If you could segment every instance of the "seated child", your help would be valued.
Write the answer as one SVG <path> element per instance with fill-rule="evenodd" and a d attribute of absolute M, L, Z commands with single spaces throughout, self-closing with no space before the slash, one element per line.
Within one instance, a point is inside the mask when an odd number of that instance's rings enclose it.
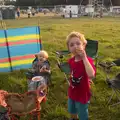
<path fill-rule="evenodd" d="M 44 83 L 44 84 L 48 85 L 50 77 L 50 65 L 48 61 L 48 53 L 46 51 L 42 50 L 38 53 L 34 55 L 36 56 L 35 57 L 38 59 L 34 62 L 33 61 L 32 69 L 31 70 L 34 75 L 33 77 L 38 76 L 39 77 L 39 81 L 38 79 L 34 79 L 33 81 L 33 79 L 28 81 L 28 86 L 29 90 L 33 90 L 37 89 L 40 85 Z M 41 79 L 43 80 L 40 80 Z"/>

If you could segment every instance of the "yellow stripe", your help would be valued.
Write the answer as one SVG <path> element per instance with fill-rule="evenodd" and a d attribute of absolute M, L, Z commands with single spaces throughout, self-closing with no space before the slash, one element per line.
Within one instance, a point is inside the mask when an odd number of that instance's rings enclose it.
<path fill-rule="evenodd" d="M 3 68 L 10 67 L 10 64 L 8 63 L 0 63 L 0 68 Z"/>
<path fill-rule="evenodd" d="M 31 64 L 33 60 L 34 59 L 29 59 L 25 60 L 13 61 L 12 64 L 13 68 L 15 66 L 27 64 Z M 10 65 L 7 61 L 7 63 L 0 63 L 0 68 L 5 68 L 8 67 L 6 68 L 10 67 Z"/>
<path fill-rule="evenodd" d="M 37 34 L 34 34 L 30 35 L 18 36 L 8 37 L 8 41 L 10 42 L 15 41 L 13 42 L 17 41 L 28 40 L 33 39 L 37 39 L 35 38 L 39 39 L 39 35 Z M 0 43 L 4 43 L 5 42 L 5 38 L 0 38 Z"/>

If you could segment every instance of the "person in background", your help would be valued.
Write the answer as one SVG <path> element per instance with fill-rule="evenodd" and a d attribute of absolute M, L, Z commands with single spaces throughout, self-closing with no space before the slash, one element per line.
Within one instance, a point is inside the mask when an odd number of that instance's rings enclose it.
<path fill-rule="evenodd" d="M 31 9 L 29 9 L 27 10 L 28 18 L 30 18 L 31 14 Z"/>
<path fill-rule="evenodd" d="M 20 8 L 18 6 L 17 11 L 17 17 L 20 18 Z"/>
<path fill-rule="evenodd" d="M 35 10 L 36 9 L 32 8 L 32 16 L 35 16 Z"/>

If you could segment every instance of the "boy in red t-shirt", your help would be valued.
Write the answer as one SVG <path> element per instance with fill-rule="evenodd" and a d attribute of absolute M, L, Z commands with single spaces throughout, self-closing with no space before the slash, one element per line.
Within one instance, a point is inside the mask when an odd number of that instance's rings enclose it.
<path fill-rule="evenodd" d="M 92 58 L 88 57 L 86 54 L 85 49 L 87 42 L 83 34 L 82 34 L 78 32 L 71 32 L 67 37 L 67 43 L 68 49 L 73 55 L 73 57 L 69 59 L 68 64 L 69 62 L 70 70 L 71 70 L 70 85 L 68 91 L 68 111 L 69 111 L 71 115 L 71 119 L 69 120 L 77 120 L 77 115 L 80 120 L 88 120 L 88 104 L 90 100 L 91 95 L 90 86 L 90 81 L 95 75 L 95 69 Z"/>

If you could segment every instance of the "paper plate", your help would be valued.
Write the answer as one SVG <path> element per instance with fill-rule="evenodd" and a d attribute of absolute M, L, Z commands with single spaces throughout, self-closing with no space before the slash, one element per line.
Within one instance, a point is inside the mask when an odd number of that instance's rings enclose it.
<path fill-rule="evenodd" d="M 45 79 L 41 76 L 35 76 L 37 77 L 33 77 L 32 80 L 33 81 L 41 81 Z"/>

